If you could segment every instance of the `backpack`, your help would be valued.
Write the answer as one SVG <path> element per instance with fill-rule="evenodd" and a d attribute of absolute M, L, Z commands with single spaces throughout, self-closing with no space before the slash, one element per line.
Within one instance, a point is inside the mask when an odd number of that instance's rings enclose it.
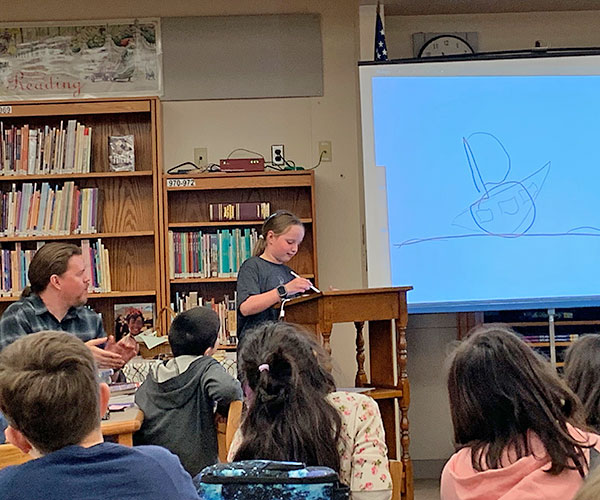
<path fill-rule="evenodd" d="M 200 499 L 209 500 L 290 500 L 310 498 L 312 500 L 347 500 L 349 496 L 349 488 L 339 482 L 337 473 L 328 467 L 312 466 L 306 467 L 303 463 L 260 460 L 248 460 L 236 462 L 217 464 L 204 468 L 194 479 Z"/>

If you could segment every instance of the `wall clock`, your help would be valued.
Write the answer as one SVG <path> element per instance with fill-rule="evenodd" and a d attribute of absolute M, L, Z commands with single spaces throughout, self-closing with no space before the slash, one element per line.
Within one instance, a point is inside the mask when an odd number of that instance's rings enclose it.
<path fill-rule="evenodd" d="M 476 52 L 478 47 L 478 38 L 476 32 L 453 32 L 451 33 L 415 33 L 412 35 L 413 41 L 413 55 L 420 58 L 431 57 L 440 57 L 449 55 L 464 54 L 472 54 Z"/>

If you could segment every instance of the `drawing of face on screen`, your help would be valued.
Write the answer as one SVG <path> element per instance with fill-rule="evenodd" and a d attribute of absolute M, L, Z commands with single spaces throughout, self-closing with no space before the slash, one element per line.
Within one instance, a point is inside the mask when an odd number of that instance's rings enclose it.
<path fill-rule="evenodd" d="M 496 236 L 511 238 L 522 236 L 533 226 L 536 216 L 536 199 L 542 189 L 550 170 L 551 162 L 547 162 L 528 176 L 518 180 L 511 179 L 511 157 L 501 141 L 491 133 L 477 132 L 463 138 L 463 145 L 475 188 L 480 196 L 463 211 L 454 218 L 452 224 L 470 230 Z"/>

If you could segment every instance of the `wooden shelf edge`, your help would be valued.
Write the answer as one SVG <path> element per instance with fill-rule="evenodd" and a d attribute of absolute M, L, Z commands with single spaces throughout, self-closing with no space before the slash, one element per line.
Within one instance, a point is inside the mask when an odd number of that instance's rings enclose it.
<path fill-rule="evenodd" d="M 154 231 L 130 231 L 132 232 L 114 233 L 97 233 L 81 234 L 59 235 L 27 236 L 19 236 L 1 237 L 1 243 L 12 242 L 37 241 L 71 240 L 76 240 L 106 238 L 104 239 L 115 238 L 124 238 L 141 237 L 154 236 Z"/>
<path fill-rule="evenodd" d="M 548 326 L 550 322 L 546 321 L 534 321 L 530 322 L 509 322 L 505 324 L 509 326 L 512 327 L 519 327 Z"/>
<path fill-rule="evenodd" d="M 378 388 L 376 386 L 375 389 L 362 393 L 369 396 L 376 400 L 380 399 L 384 399 L 401 398 L 403 395 L 403 391 L 400 389 Z"/>
<path fill-rule="evenodd" d="M 146 113 L 151 111 L 152 102 L 158 99 L 154 96 L 141 96 L 139 97 L 121 97 L 78 99 L 57 99 L 38 101 L 8 101 L 1 104 L 14 108 L 11 113 L 4 114 L 3 119 L 25 118 L 34 117 L 97 114 Z"/>
<path fill-rule="evenodd" d="M 532 342 L 525 340 L 524 340 L 529 346 L 534 347 L 547 347 L 551 346 L 549 341 L 537 342 Z M 573 341 L 556 341 L 555 344 L 556 347 L 567 347 L 571 345 Z"/>
<path fill-rule="evenodd" d="M 15 182 L 47 180 L 62 179 L 75 179 L 73 180 L 86 179 L 117 178 L 122 177 L 152 177 L 153 173 L 152 171 L 134 171 L 132 172 L 102 172 L 80 173 L 48 174 L 22 175 L 4 175 L 0 174 L 0 182 Z"/>
<path fill-rule="evenodd" d="M 219 283 L 236 282 L 238 277 L 229 277 L 227 278 L 224 277 L 220 278 L 172 278 L 168 280 L 172 284 L 202 283 Z M 313 279 L 315 274 L 302 274 L 301 277 L 308 279 Z"/>
<path fill-rule="evenodd" d="M 290 171 L 288 172 L 250 172 L 228 173 L 210 173 L 191 175 L 163 175 L 164 190 L 168 193 L 182 191 L 207 190 L 242 189 L 255 188 L 253 189 L 270 188 L 288 188 L 311 187 L 313 183 L 313 171 Z M 197 181 L 194 186 L 174 186 L 168 187 L 166 184 L 168 179 L 193 179 Z M 236 179 L 235 185 L 233 188 L 231 180 Z"/>
<path fill-rule="evenodd" d="M 88 299 L 92 300 L 96 299 L 111 298 L 141 297 L 148 296 L 156 296 L 157 294 L 156 290 L 142 290 L 138 291 L 119 291 L 96 293 L 88 293 Z M 9 296 L 0 297 L 0 303 L 5 302 L 15 302 L 19 300 L 19 297 Z"/>
<path fill-rule="evenodd" d="M 217 350 L 228 351 L 233 351 L 237 350 L 237 345 L 227 345 L 219 344 L 219 346 Z"/>
<path fill-rule="evenodd" d="M 172 278 L 169 280 L 171 284 L 199 283 L 220 283 L 233 282 L 237 281 L 237 277 L 229 277 L 227 278 L 223 277 L 221 278 Z"/>
<path fill-rule="evenodd" d="M 167 227 L 171 228 L 203 227 L 237 226 L 259 226 L 263 224 L 264 220 L 259 220 L 255 221 L 207 221 L 185 222 L 179 222 L 169 223 Z M 304 224 L 312 224 L 312 218 L 301 218 L 301 222 Z"/>

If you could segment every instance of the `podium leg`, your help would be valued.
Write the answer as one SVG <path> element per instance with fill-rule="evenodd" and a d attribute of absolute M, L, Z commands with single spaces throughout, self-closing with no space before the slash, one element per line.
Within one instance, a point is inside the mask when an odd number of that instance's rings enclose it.
<path fill-rule="evenodd" d="M 403 498 L 407 500 L 413 500 L 414 496 L 414 489 L 412 471 L 412 463 L 409 452 L 410 439 L 409 434 L 409 428 L 408 411 L 410 403 L 410 388 L 408 376 L 406 368 L 407 360 L 406 323 L 397 319 L 396 324 L 397 360 L 399 384 L 402 388 L 403 394 L 399 401 L 400 417 L 400 432 L 401 454 L 401 460 L 403 464 L 404 476 L 404 493 Z"/>
<path fill-rule="evenodd" d="M 326 324 L 322 327 L 318 328 L 318 332 L 321 338 L 322 346 L 329 356 L 331 356 L 331 349 L 330 340 L 333 324 Z"/>
<path fill-rule="evenodd" d="M 364 326 L 364 322 L 354 322 L 356 330 L 356 349 L 357 371 L 355 379 L 355 387 L 362 387 L 366 385 L 367 381 L 367 377 L 366 373 L 364 369 L 365 357 L 365 345 L 363 331 Z"/>

